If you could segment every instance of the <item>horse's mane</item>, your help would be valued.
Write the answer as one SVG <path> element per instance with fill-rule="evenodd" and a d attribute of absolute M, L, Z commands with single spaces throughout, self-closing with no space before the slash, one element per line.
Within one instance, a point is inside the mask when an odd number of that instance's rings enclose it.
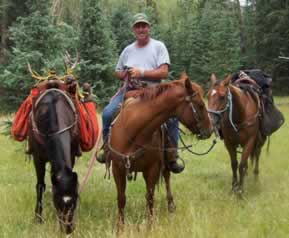
<path fill-rule="evenodd" d="M 165 93 L 169 93 L 170 89 L 172 89 L 174 85 L 175 85 L 179 82 L 175 82 L 173 83 L 165 83 L 157 85 L 152 87 L 142 88 L 138 90 L 131 91 L 127 93 L 126 98 L 131 97 L 136 97 L 142 101 L 149 101 L 157 98 Z"/>
<path fill-rule="evenodd" d="M 174 82 L 158 84 L 158 85 L 151 87 L 142 88 L 137 90 L 130 91 L 126 94 L 126 98 L 132 97 L 140 99 L 142 101 L 148 101 L 153 100 L 164 94 L 168 94 L 170 93 L 172 88 L 179 86 L 185 87 L 182 82 L 178 81 L 174 81 Z M 202 98 L 204 94 L 204 92 L 201 86 L 195 83 L 191 82 L 192 88 L 193 90 L 198 92 L 199 93 Z"/>
<path fill-rule="evenodd" d="M 197 83 L 191 82 L 191 84 L 193 87 L 194 91 L 197 91 L 201 97 L 202 98 L 203 98 L 204 92 L 203 88 L 199 85 Z"/>

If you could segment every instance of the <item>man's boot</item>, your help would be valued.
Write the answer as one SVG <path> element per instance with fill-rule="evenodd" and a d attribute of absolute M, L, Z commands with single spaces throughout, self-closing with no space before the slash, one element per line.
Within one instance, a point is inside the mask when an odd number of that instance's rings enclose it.
<path fill-rule="evenodd" d="M 184 169 L 185 168 L 184 164 L 178 164 L 177 161 L 179 158 L 178 154 L 177 149 L 176 150 L 172 150 L 168 151 L 165 152 L 165 164 L 168 170 L 174 173 L 181 173 Z"/>
<path fill-rule="evenodd" d="M 103 164 L 106 163 L 106 158 L 108 150 L 106 145 L 104 145 L 103 152 L 104 153 L 99 154 L 96 158 L 96 159 L 98 162 Z"/>

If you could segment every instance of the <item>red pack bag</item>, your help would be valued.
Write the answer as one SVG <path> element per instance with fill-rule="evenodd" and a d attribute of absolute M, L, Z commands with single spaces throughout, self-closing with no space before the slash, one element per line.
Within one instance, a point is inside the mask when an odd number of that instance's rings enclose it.
<path fill-rule="evenodd" d="M 100 132 L 99 130 L 99 126 L 97 118 L 97 113 L 95 104 L 91 101 L 87 101 L 89 102 L 78 102 L 79 127 L 80 139 L 80 143 L 82 151 L 86 152 L 91 150 L 95 144 Z"/>
<path fill-rule="evenodd" d="M 29 125 L 29 115 L 32 109 L 32 97 L 30 94 L 21 105 L 17 112 L 16 113 L 13 122 L 11 130 L 11 134 L 14 139 L 21 142 L 22 141 L 26 139 L 28 133 Z"/>

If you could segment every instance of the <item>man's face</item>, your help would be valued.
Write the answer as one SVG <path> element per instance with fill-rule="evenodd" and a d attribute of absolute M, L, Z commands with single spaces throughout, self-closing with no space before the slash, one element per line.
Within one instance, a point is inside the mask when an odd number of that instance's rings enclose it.
<path fill-rule="evenodd" d="M 135 35 L 137 41 L 144 41 L 148 40 L 150 33 L 150 28 L 149 24 L 142 22 L 138 22 L 140 23 L 136 23 L 133 27 L 133 31 Z"/>

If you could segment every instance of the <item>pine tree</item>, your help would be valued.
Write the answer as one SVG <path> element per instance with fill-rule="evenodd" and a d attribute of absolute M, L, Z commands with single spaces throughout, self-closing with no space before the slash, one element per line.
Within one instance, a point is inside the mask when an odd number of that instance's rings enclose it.
<path fill-rule="evenodd" d="M 28 94 L 30 89 L 35 82 L 31 77 L 27 69 L 27 63 L 29 62 L 34 70 L 41 74 L 46 75 L 48 70 L 51 69 L 57 70 L 58 73 L 64 73 L 63 56 L 66 50 L 72 49 L 70 47 L 75 48 L 77 39 L 75 36 L 76 34 L 72 28 L 65 24 L 60 26 L 53 24 L 53 17 L 49 15 L 50 4 L 45 0 L 27 0 L 27 6 L 31 13 L 25 17 L 19 17 L 14 26 L 10 28 L 11 40 L 14 47 L 13 48 L 9 58 L 9 62 L 4 71 L 0 76 L 0 86 L 5 89 L 5 94 L 1 96 L 1 101 L 8 101 L 8 103 L 3 103 L 7 108 L 9 110 L 15 110 L 16 106 L 18 106 Z"/>
<path fill-rule="evenodd" d="M 99 103 L 104 104 L 108 101 L 117 87 L 117 83 L 118 81 L 113 78 L 113 72 L 116 62 L 115 45 L 112 39 L 112 34 L 110 28 L 109 22 L 102 13 L 99 1 L 91 0 L 82 1 L 82 14 L 80 22 L 80 43 L 79 48 L 80 52 L 80 56 L 83 62 L 81 66 L 81 76 L 80 78 L 81 82 L 90 82 L 95 88 L 97 99 Z"/>
<path fill-rule="evenodd" d="M 120 54 L 125 47 L 131 43 L 134 39 L 133 32 L 132 34 L 131 28 L 132 16 L 132 12 L 131 14 L 128 5 L 124 5 L 114 10 L 111 18 L 112 26 L 112 30 L 114 37 L 118 54 Z"/>
<path fill-rule="evenodd" d="M 289 63 L 282 61 L 278 60 L 278 56 L 288 56 L 289 48 L 289 31 L 288 27 L 289 19 L 289 1 L 272 1 L 256 0 L 256 42 L 257 54 L 258 66 L 262 69 L 269 73 L 273 76 L 273 85 L 275 88 L 284 92 L 288 92 L 289 90 L 288 82 L 289 78 Z"/>

